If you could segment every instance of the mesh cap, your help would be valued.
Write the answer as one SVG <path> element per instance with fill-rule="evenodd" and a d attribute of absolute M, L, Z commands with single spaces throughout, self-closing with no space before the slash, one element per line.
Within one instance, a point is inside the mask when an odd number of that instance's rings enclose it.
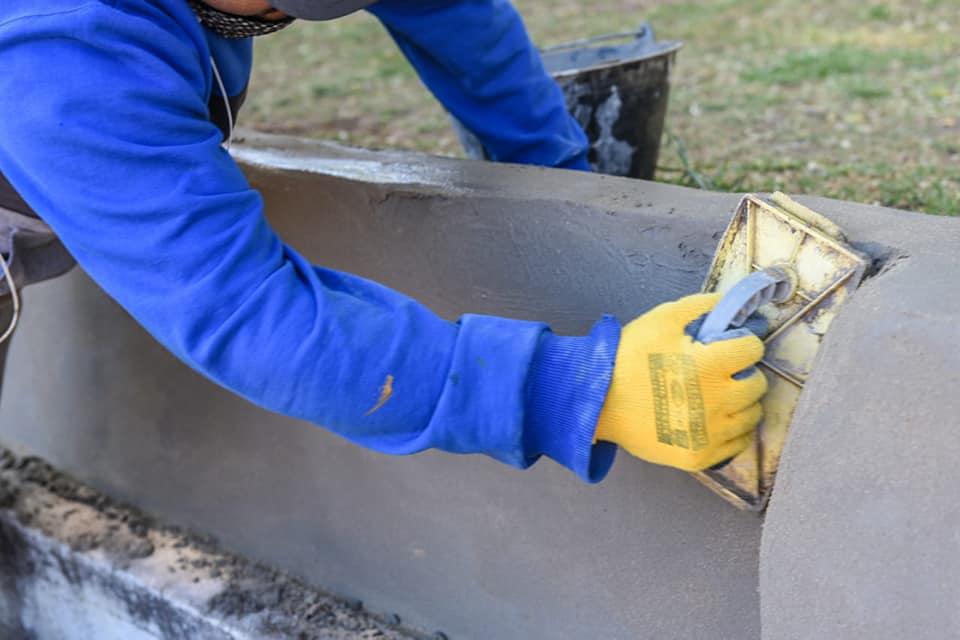
<path fill-rule="evenodd" d="M 362 9 L 372 4 L 376 0 L 274 0 L 273 4 L 275 8 L 297 18 L 309 20 L 327 20 L 337 18 Z"/>

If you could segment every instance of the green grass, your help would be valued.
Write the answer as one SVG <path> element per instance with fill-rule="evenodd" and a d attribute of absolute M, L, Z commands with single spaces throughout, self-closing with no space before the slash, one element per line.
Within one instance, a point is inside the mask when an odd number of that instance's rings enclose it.
<path fill-rule="evenodd" d="M 779 189 L 795 193 L 810 193 L 949 215 L 960 215 L 960 39 L 956 38 L 960 9 L 958 0 L 889 0 L 884 2 L 844 0 L 594 0 L 515 0 L 535 41 L 543 45 L 616 31 L 651 19 L 660 38 L 685 40 L 674 72 L 668 123 L 673 138 L 663 138 L 658 180 L 728 191 Z M 381 26 L 367 14 L 327 23 L 304 23 L 257 41 L 254 77 L 242 124 L 267 130 L 334 139 L 357 146 L 403 148 L 447 155 L 462 154 L 445 114 L 420 83 Z"/>
<path fill-rule="evenodd" d="M 868 18 L 880 21 L 889 21 L 892 17 L 892 11 L 887 5 L 876 5 L 870 7 L 867 11 Z"/>
<path fill-rule="evenodd" d="M 876 100 L 886 98 L 892 96 L 892 90 L 880 82 L 868 79 L 859 78 L 843 84 L 846 94 L 852 98 L 858 98 L 866 100 Z"/>
<path fill-rule="evenodd" d="M 783 161 L 761 159 L 748 163 L 722 166 L 712 173 L 685 172 L 669 181 L 687 186 L 727 191 L 755 190 L 760 191 L 787 190 L 803 193 L 825 193 L 837 198 L 862 201 L 941 215 L 954 216 L 960 215 L 960 171 L 929 167 L 899 168 L 884 162 L 874 162 L 851 165 L 820 165 L 815 162 Z"/>
<path fill-rule="evenodd" d="M 928 58 L 920 52 L 894 49 L 873 50 L 843 45 L 838 45 L 824 50 L 787 52 L 781 60 L 770 66 L 751 70 L 740 75 L 743 80 L 749 82 L 760 82 L 768 84 L 795 85 L 809 81 L 823 81 L 840 75 L 865 74 L 873 75 L 887 71 L 895 64 L 910 68 L 928 64 Z"/>

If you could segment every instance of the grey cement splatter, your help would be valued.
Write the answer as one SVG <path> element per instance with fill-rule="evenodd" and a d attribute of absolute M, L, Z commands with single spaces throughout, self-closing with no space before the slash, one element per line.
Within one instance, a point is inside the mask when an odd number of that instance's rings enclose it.
<path fill-rule="evenodd" d="M 615 175 L 628 175 L 636 149 L 625 141 L 617 139 L 614 134 L 614 129 L 621 117 L 621 109 L 623 105 L 618 86 L 612 86 L 608 98 L 597 106 L 595 114 L 596 124 L 599 130 L 598 137 L 592 146 L 595 151 L 597 160 L 596 170 L 600 172 Z"/>

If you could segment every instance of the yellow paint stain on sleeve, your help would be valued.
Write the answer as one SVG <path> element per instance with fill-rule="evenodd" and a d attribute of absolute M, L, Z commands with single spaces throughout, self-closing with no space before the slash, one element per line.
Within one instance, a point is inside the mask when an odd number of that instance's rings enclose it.
<path fill-rule="evenodd" d="M 379 399 L 375 406 L 370 409 L 365 415 L 365 417 L 371 415 L 380 409 L 389 401 L 393 394 L 393 387 L 394 379 L 393 375 L 388 374 L 383 385 L 381 386 Z"/>

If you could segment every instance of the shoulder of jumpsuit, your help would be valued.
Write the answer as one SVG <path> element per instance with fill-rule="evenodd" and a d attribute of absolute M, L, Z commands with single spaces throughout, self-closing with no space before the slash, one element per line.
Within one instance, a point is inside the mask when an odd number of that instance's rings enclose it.
<path fill-rule="evenodd" d="M 79 37 L 82 26 L 71 14 L 102 9 L 107 19 L 114 17 L 135 20 L 142 19 L 182 36 L 185 46 L 192 48 L 201 60 L 206 61 L 212 57 L 216 62 L 229 97 L 237 96 L 244 93 L 248 85 L 252 67 L 253 53 L 252 39 L 225 39 L 199 23 L 195 15 L 185 0 L 45 0 L 41 3 L 31 0 L 1 0 L 0 5 L 0 28 L 8 24 L 15 24 L 22 20 L 44 17 L 53 19 L 61 15 L 65 18 L 64 25 L 66 31 L 73 27 Z M 207 93 L 215 90 L 211 70 L 203 74 L 208 78 Z M 118 35 L 129 32 L 120 30 Z"/>

